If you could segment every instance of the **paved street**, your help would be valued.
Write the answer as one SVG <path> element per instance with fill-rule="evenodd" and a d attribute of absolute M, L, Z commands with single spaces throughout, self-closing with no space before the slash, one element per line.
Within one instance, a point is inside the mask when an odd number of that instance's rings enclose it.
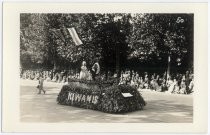
<path fill-rule="evenodd" d="M 21 95 L 20 104 L 21 122 L 66 122 L 79 122 L 106 123 L 110 122 L 115 123 L 122 123 L 126 122 L 131 123 L 161 123 L 159 122 L 168 123 L 184 123 L 193 122 L 193 95 L 183 95 L 155 92 L 148 90 L 141 91 L 142 95 L 147 103 L 144 110 L 137 111 L 124 114 L 109 114 L 97 111 L 79 108 L 70 106 L 58 105 L 56 101 L 57 96 L 62 86 L 62 84 L 50 82 L 44 82 L 44 87 L 47 92 L 44 96 L 44 94 L 38 95 L 38 91 L 36 87 L 38 83 L 38 81 L 25 80 L 21 80 L 21 84 L 20 95 Z"/>

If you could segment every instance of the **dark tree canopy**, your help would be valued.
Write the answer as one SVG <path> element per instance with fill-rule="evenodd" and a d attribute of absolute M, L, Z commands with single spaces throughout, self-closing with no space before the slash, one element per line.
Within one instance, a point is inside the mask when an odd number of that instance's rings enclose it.
<path fill-rule="evenodd" d="M 102 14 L 27 14 L 23 13 L 20 17 L 20 60 L 23 68 L 34 68 L 63 69 L 74 69 L 79 68 L 83 60 L 87 61 L 88 69 L 92 65 L 96 54 L 100 54 L 100 63 L 102 68 L 102 72 L 114 71 L 118 70 L 119 72 L 122 70 L 127 69 L 139 71 L 156 71 L 163 72 L 167 70 L 168 56 L 171 55 L 171 66 L 173 71 L 183 72 L 188 69 L 193 67 L 193 31 L 194 21 L 193 14 L 130 14 L 128 13 Z M 73 42 L 72 38 L 68 32 L 67 28 L 71 28 L 74 27 L 83 44 L 77 45 Z"/>

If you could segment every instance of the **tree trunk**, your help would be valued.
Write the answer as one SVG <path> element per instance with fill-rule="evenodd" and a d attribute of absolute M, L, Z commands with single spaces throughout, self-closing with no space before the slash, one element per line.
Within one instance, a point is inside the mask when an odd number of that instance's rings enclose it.
<path fill-rule="evenodd" d="M 105 80 L 109 79 L 108 78 L 108 68 L 106 66 L 105 73 Z"/>
<path fill-rule="evenodd" d="M 131 81 L 133 74 L 132 69 L 130 69 L 130 80 L 128 81 Z"/>
<path fill-rule="evenodd" d="M 117 78 L 120 78 L 120 74 L 121 76 L 120 71 L 120 55 L 119 44 L 116 44 L 116 68 Z"/>
<path fill-rule="evenodd" d="M 166 77 L 167 81 L 170 76 L 170 63 L 171 59 L 169 54 L 168 58 L 168 62 L 167 75 L 167 79 Z"/>
<path fill-rule="evenodd" d="M 55 62 L 53 62 L 54 66 L 53 68 L 56 72 L 58 68 L 57 61 L 55 59 L 55 57 L 53 61 Z"/>

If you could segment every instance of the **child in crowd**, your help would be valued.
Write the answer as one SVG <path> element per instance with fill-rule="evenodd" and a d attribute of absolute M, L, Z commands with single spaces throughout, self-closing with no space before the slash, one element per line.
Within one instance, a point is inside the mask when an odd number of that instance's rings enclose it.
<path fill-rule="evenodd" d="M 189 85 L 190 94 L 191 93 L 195 92 L 194 91 L 193 87 L 194 89 L 194 80 L 193 77 Z"/>
<path fill-rule="evenodd" d="M 186 94 L 186 90 L 185 77 L 183 76 L 180 86 L 180 92 L 178 93 L 182 94 Z"/>
<path fill-rule="evenodd" d="M 47 92 L 43 89 L 44 79 L 42 74 L 41 73 L 39 79 L 38 83 L 39 83 L 37 88 L 39 89 L 38 95 L 39 93 L 40 95 L 43 90 L 44 94 Z"/>

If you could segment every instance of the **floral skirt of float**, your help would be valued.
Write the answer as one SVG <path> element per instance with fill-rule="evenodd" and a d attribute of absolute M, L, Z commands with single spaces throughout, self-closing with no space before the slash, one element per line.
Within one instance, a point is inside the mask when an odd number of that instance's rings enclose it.
<path fill-rule="evenodd" d="M 106 81 L 100 82 L 75 80 L 71 80 L 68 85 L 64 85 L 58 95 L 57 100 L 58 104 L 64 105 L 75 106 L 83 108 L 96 110 L 108 113 L 122 113 L 134 111 L 138 110 L 142 110 L 146 103 L 141 95 L 137 89 L 128 85 L 116 85 L 115 83 L 109 82 L 104 82 Z"/>

